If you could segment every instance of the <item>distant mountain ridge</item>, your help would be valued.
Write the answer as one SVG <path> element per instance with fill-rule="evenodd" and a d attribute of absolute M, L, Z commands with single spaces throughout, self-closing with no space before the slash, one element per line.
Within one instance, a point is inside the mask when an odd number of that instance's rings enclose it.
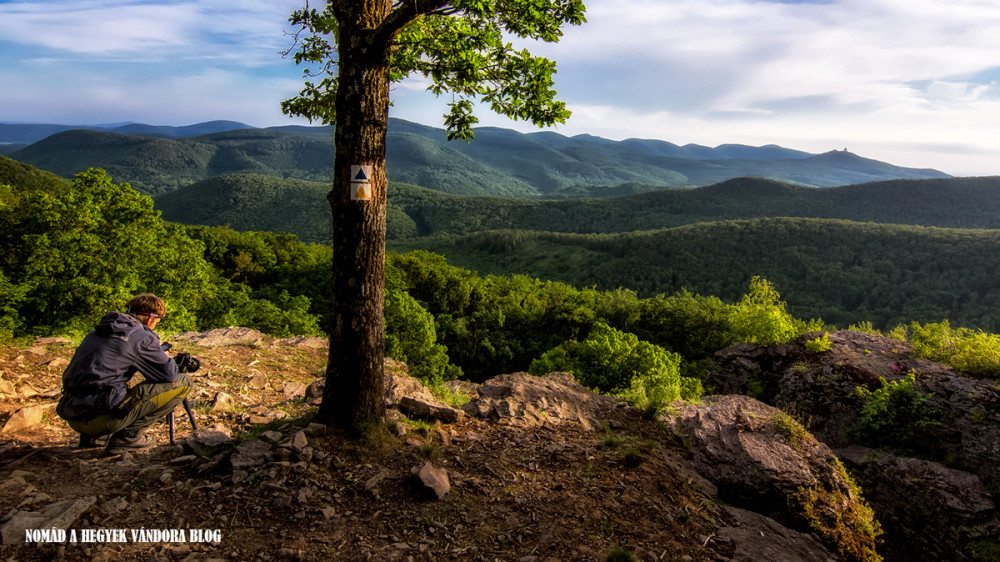
<path fill-rule="evenodd" d="M 713 148 L 692 144 L 680 146 L 665 141 L 637 139 L 614 141 L 589 135 L 566 136 L 551 132 L 524 133 L 487 126 L 476 130 L 477 140 L 448 142 L 444 130 L 391 118 L 387 140 L 387 169 L 390 180 L 456 194 L 522 197 L 599 197 L 668 188 L 710 185 L 736 177 L 756 176 L 809 186 L 825 187 L 894 179 L 950 177 L 936 170 L 905 168 L 839 151 L 816 155 L 772 145 L 757 147 L 727 144 Z M 333 160 L 332 127 L 293 126 L 254 128 L 241 123 L 218 121 L 182 127 L 159 127 L 132 123 L 111 129 L 64 129 L 17 150 L 0 150 L 12 158 L 68 178 L 88 167 L 100 167 L 141 191 L 155 196 L 212 177 L 235 173 L 260 174 L 311 181 L 330 181 Z M 12 142 L 33 131 L 38 134 L 55 130 L 60 125 L 0 125 L 0 142 Z"/>
<path fill-rule="evenodd" d="M 54 134 L 75 129 L 96 130 L 127 134 L 155 135 L 169 137 L 188 137 L 232 130 L 253 128 L 252 126 L 239 122 L 223 120 L 216 120 L 185 126 L 159 126 L 136 123 L 129 123 L 118 125 L 82 125 L 0 123 L 0 143 L 23 144 L 31 144 Z"/>
<path fill-rule="evenodd" d="M 737 178 L 706 187 L 664 190 L 608 199 L 574 199 L 552 200 L 454 195 L 406 184 L 390 183 L 387 216 L 387 237 L 390 241 L 439 235 L 462 236 L 485 230 L 511 230 L 590 234 L 604 234 L 651 230 L 699 223 L 777 217 L 794 217 L 951 228 L 1000 229 L 1000 177 L 886 181 L 829 188 L 810 188 L 759 178 Z M 154 198 L 165 219 L 190 224 L 229 225 L 238 230 L 263 230 L 295 234 L 307 242 L 327 242 L 331 237 L 330 212 L 325 198 L 330 186 L 326 183 L 283 179 L 261 175 L 243 174 L 211 178 Z"/>
<path fill-rule="evenodd" d="M 666 294 L 683 289 L 727 299 L 739 299 L 752 275 L 761 275 L 780 288 L 795 316 L 842 324 L 872 320 L 879 329 L 910 320 L 926 322 L 947 318 L 954 323 L 994 331 L 1000 328 L 1000 291 L 993 277 L 1000 255 L 1000 177 L 889 181 L 829 188 L 811 188 L 758 178 L 739 178 L 702 188 L 665 190 L 611 199 L 554 200 L 459 196 L 415 186 L 390 183 L 386 238 L 391 251 L 427 250 L 445 255 L 450 263 L 485 273 L 516 273 L 583 286 L 630 289 L 644 295 Z M 155 206 L 165 220 L 194 225 L 228 225 L 235 229 L 297 234 L 305 242 L 329 243 L 332 223 L 326 196 L 330 184 L 259 175 L 230 174 L 205 180 L 156 197 Z M 12 159 L 0 157 L 0 183 L 22 190 L 64 190 L 70 182 Z"/>

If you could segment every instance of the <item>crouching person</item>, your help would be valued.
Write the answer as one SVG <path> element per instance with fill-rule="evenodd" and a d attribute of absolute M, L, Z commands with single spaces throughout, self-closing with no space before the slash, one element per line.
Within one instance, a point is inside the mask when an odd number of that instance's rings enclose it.
<path fill-rule="evenodd" d="M 105 314 L 96 327 L 81 342 L 63 375 L 63 394 L 55 410 L 80 436 L 79 448 L 97 447 L 99 438 L 109 436 L 106 448 L 111 453 L 143 450 L 155 447 L 155 437 L 144 432 L 149 426 L 168 415 L 185 397 L 193 384 L 188 374 L 179 371 L 177 362 L 163 352 L 158 335 L 153 330 L 165 313 L 165 303 L 153 294 L 140 294 L 129 300 L 125 313 L 111 312 Z M 128 383 L 137 371 L 146 379 L 130 389 Z"/>

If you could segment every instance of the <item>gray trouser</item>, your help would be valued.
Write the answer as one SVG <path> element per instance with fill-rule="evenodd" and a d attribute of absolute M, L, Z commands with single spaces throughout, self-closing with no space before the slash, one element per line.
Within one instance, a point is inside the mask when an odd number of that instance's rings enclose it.
<path fill-rule="evenodd" d="M 67 421 L 68 425 L 79 433 L 94 437 L 120 432 L 129 437 L 133 437 L 149 426 L 168 415 L 185 398 L 192 386 L 191 377 L 185 373 L 179 373 L 177 381 L 173 383 L 156 383 L 145 381 L 134 386 L 129 390 L 122 404 L 127 406 L 118 408 L 120 417 L 104 414 L 85 421 Z"/>

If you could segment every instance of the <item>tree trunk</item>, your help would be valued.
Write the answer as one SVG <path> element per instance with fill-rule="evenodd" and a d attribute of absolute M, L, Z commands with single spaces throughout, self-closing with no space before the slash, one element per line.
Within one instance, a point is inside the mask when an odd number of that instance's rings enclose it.
<path fill-rule="evenodd" d="M 323 400 L 317 416 L 318 420 L 355 432 L 363 431 L 384 420 L 383 379 L 384 342 L 383 337 L 386 197 L 385 148 L 389 99 L 389 54 L 387 45 L 376 43 L 374 31 L 389 12 L 391 3 L 386 0 L 341 3 L 349 13 L 340 14 L 339 81 L 336 103 L 334 183 L 328 197 L 333 213 L 333 285 L 330 347 Z"/>

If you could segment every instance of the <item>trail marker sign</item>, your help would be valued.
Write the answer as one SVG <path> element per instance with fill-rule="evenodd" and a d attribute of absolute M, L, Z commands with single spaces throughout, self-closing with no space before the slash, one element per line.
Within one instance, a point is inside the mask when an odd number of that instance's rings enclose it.
<path fill-rule="evenodd" d="M 351 165 L 350 195 L 351 200 L 360 201 L 370 201 L 372 197 L 371 182 L 373 171 L 373 165 Z"/>

